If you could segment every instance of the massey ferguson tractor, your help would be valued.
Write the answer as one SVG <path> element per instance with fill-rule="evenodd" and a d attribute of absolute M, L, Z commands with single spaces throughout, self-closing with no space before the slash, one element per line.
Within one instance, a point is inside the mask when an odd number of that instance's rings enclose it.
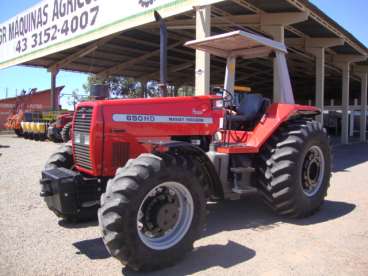
<path fill-rule="evenodd" d="M 204 51 L 227 60 L 225 81 L 222 95 L 105 100 L 79 103 L 74 115 L 71 145 L 67 144 L 51 156 L 42 172 L 41 191 L 49 209 L 61 218 L 77 221 L 93 218 L 97 214 L 104 242 L 110 254 L 133 270 L 153 270 L 172 265 L 193 248 L 194 241 L 199 238 L 204 227 L 206 215 L 206 201 L 211 200 L 238 200 L 250 194 L 259 193 L 267 204 L 278 215 L 295 218 L 302 218 L 313 214 L 321 207 L 329 186 L 331 170 L 331 156 L 328 136 L 324 128 L 313 118 L 321 112 L 315 107 L 298 105 L 294 103 L 285 57 L 287 51 L 285 45 L 262 36 L 242 31 L 236 31 L 200 40 L 187 42 L 186 46 Z M 278 81 L 281 101 L 273 103 L 258 94 L 250 93 L 234 94 L 235 58 L 251 58 L 266 57 L 276 58 L 278 75 L 283 77 Z"/>

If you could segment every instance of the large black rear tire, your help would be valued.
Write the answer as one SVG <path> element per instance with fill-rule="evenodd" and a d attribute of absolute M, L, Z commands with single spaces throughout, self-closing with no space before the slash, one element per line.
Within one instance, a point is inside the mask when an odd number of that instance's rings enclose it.
<path fill-rule="evenodd" d="M 260 154 L 257 168 L 258 174 L 257 176 L 258 186 L 265 201 L 272 209 L 282 216 L 299 218 L 311 215 L 317 211 L 323 203 L 328 190 L 331 173 L 331 151 L 329 142 L 329 138 L 320 123 L 310 120 L 302 119 L 285 122 L 279 129 L 269 140 L 263 147 Z"/>
<path fill-rule="evenodd" d="M 172 154 L 164 154 L 160 156 L 151 154 L 142 154 L 136 159 L 128 161 L 125 167 L 118 170 L 114 178 L 108 182 L 106 192 L 101 198 L 101 207 L 98 212 L 99 224 L 102 230 L 104 242 L 109 252 L 116 258 L 133 270 L 145 271 L 158 269 L 172 265 L 180 259 L 193 248 L 193 243 L 200 235 L 204 227 L 206 202 L 203 184 L 203 175 L 194 162 L 193 158 Z M 168 200 L 172 191 L 165 186 L 179 188 L 174 195 L 179 197 L 180 189 L 186 193 L 186 199 L 180 202 L 184 205 L 177 209 L 172 206 L 165 211 L 164 206 L 170 206 L 169 202 L 177 202 Z M 160 218 L 165 213 L 172 214 L 171 224 L 172 230 L 163 230 L 161 225 L 166 225 L 165 218 L 160 225 Z M 176 214 L 178 210 L 185 210 L 192 207 L 192 215 L 190 220 L 179 219 L 187 216 L 182 213 Z M 176 231 L 181 234 L 174 238 L 170 240 L 170 235 Z M 187 225 L 184 232 L 179 232 L 183 225 Z M 155 233 L 151 239 L 145 235 Z M 167 243 L 161 242 L 167 238 Z"/>
<path fill-rule="evenodd" d="M 68 142 L 69 141 L 71 136 L 72 122 L 70 122 L 66 124 L 63 128 L 61 132 L 61 137 L 64 143 Z"/>
<path fill-rule="evenodd" d="M 45 171 L 57 168 L 63 168 L 72 169 L 74 165 L 73 163 L 72 148 L 71 144 L 64 144 L 54 153 L 50 157 L 46 163 L 44 169 Z M 96 220 L 98 207 L 97 205 L 90 207 L 79 207 L 80 213 L 73 215 L 68 215 L 53 211 L 57 216 L 71 222 L 80 222 L 92 220 Z"/>

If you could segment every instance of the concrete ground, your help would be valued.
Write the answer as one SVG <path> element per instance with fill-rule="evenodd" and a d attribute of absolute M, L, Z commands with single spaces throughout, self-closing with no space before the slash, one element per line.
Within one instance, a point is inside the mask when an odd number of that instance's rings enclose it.
<path fill-rule="evenodd" d="M 334 148 L 334 171 L 327 199 L 321 211 L 310 218 L 299 220 L 283 220 L 277 217 L 254 196 L 241 201 L 216 203 L 209 206 L 208 227 L 202 238 L 195 243 L 195 250 L 187 255 L 185 259 L 174 267 L 151 274 L 154 275 L 186 275 L 190 274 L 213 275 L 368 275 L 368 183 L 367 179 L 368 165 L 368 144 L 347 145 Z M 109 256 L 101 240 L 97 223 L 69 224 L 59 220 L 48 210 L 39 195 L 39 176 L 45 161 L 58 145 L 48 142 L 38 142 L 21 139 L 11 135 L 0 135 L 0 275 L 141 275 L 126 269 L 117 261 Z"/>

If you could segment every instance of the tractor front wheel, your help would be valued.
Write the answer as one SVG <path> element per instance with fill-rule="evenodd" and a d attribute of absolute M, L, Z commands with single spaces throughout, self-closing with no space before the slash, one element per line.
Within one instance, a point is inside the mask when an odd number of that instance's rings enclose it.
<path fill-rule="evenodd" d="M 206 204 L 202 174 L 191 158 L 173 154 L 165 154 L 161 156 L 150 154 L 142 154 L 136 159 L 129 161 L 125 167 L 118 170 L 116 176 L 108 182 L 106 192 L 101 198 L 101 207 L 98 212 L 99 224 L 102 229 L 104 243 L 111 254 L 133 270 L 152 270 L 170 266 L 180 259 L 186 253 L 192 249 L 193 243 L 200 235 L 204 226 L 206 212 L 205 208 Z"/>
<path fill-rule="evenodd" d="M 286 122 L 269 140 L 264 146 L 260 154 L 258 170 L 258 186 L 267 204 L 279 214 L 283 216 L 299 218 L 311 215 L 317 211 L 323 203 L 329 186 L 331 171 L 331 157 L 329 139 L 321 124 L 315 121 L 301 119 Z"/>
<path fill-rule="evenodd" d="M 56 168 L 61 168 L 59 167 L 70 169 L 74 166 L 73 165 L 72 146 L 68 144 L 64 145 L 62 145 L 58 150 L 51 155 L 45 165 L 44 170 L 48 170 Z"/>

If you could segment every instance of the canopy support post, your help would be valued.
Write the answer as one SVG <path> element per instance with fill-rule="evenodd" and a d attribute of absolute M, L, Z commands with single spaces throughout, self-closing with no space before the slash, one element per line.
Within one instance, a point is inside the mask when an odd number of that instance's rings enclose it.
<path fill-rule="evenodd" d="M 227 58 L 226 69 L 225 73 L 224 88 L 226 93 L 230 93 L 234 100 L 234 95 L 235 77 L 235 72 L 236 62 L 236 58 L 231 56 Z"/>

